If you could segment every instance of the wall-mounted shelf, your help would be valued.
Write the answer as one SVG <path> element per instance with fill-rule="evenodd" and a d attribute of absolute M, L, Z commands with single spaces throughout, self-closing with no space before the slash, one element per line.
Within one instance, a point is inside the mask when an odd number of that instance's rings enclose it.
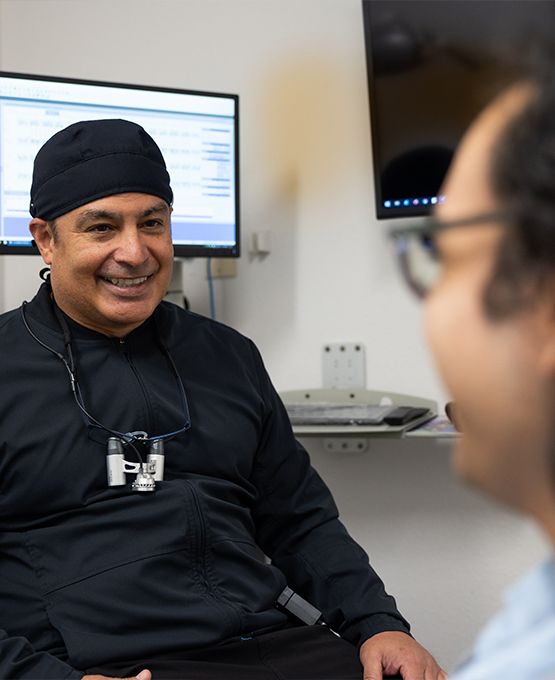
<path fill-rule="evenodd" d="M 344 439 L 353 438 L 377 437 L 396 438 L 417 435 L 419 426 L 436 419 L 437 404 L 434 400 L 388 391 L 357 389 L 352 390 L 335 388 L 331 389 L 314 389 L 284 391 L 280 395 L 286 406 L 304 404 L 308 402 L 315 403 L 341 404 L 345 403 L 360 404 L 422 407 L 429 409 L 429 413 L 402 425 L 395 426 L 386 424 L 370 425 L 344 425 L 330 424 L 306 425 L 294 424 L 293 429 L 296 436 L 309 437 L 339 437 Z M 436 437 L 453 436 L 448 427 L 440 428 L 430 429 L 425 435 L 423 431 L 419 436 L 427 436 Z"/>

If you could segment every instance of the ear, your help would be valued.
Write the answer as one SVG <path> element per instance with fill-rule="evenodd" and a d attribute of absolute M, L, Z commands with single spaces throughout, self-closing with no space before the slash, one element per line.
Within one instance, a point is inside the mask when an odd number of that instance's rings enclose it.
<path fill-rule="evenodd" d="M 44 261 L 48 265 L 50 265 L 52 261 L 52 251 L 54 240 L 54 236 L 50 225 L 44 220 L 37 218 L 33 218 L 29 225 L 29 229 Z"/>

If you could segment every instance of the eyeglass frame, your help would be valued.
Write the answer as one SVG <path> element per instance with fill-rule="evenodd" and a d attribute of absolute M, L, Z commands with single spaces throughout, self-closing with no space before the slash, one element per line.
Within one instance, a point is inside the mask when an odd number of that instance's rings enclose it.
<path fill-rule="evenodd" d="M 428 217 L 420 224 L 402 227 L 395 227 L 389 231 L 388 236 L 394 243 L 397 259 L 404 281 L 412 292 L 420 299 L 424 299 L 429 292 L 429 288 L 425 288 L 412 276 L 407 255 L 407 237 L 421 236 L 431 238 L 438 233 L 450 228 L 473 226 L 479 226 L 489 222 L 501 223 L 507 221 L 508 213 L 500 211 L 492 211 L 492 212 L 480 214 L 464 218 L 449 220 L 441 220 L 432 215 Z"/>

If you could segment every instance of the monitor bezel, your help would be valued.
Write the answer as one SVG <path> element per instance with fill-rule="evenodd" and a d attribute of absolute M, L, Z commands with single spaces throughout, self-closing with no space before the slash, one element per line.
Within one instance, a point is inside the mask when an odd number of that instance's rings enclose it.
<path fill-rule="evenodd" d="M 233 99 L 235 107 L 234 124 L 235 194 L 235 211 L 236 215 L 235 232 L 236 238 L 234 246 L 216 246 L 212 247 L 189 244 L 174 244 L 174 256 L 181 258 L 209 257 L 226 258 L 235 258 L 241 255 L 240 182 L 239 125 L 239 94 L 226 93 L 170 87 L 125 83 L 120 82 L 45 75 L 0 70 L 0 77 L 18 78 L 24 80 L 33 80 L 66 83 L 149 91 Z M 27 255 L 40 255 L 39 251 L 33 240 L 31 246 L 6 245 L 0 242 L 0 254 Z"/>
<path fill-rule="evenodd" d="M 372 0 L 362 0 L 363 26 L 365 46 L 367 81 L 370 116 L 371 143 L 372 151 L 376 218 L 379 220 L 386 219 L 423 217 L 432 214 L 433 205 L 410 206 L 410 208 L 384 208 L 383 201 L 381 179 L 380 175 L 382 164 L 377 141 L 379 137 L 379 125 L 376 113 L 377 107 L 374 83 L 376 79 L 373 65 L 371 25 Z"/>

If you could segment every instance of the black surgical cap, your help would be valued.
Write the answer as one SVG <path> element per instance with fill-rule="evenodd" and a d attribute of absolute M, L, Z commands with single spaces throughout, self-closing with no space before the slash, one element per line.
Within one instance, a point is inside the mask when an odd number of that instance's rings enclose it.
<path fill-rule="evenodd" d="M 50 221 L 82 205 L 107 196 L 128 192 L 136 192 L 158 196 L 171 205 L 173 198 L 169 175 L 161 152 L 155 141 L 141 126 L 127 120 L 112 119 L 78 122 L 56 133 L 39 150 L 35 159 L 31 192 L 30 212 L 32 216 Z"/>

